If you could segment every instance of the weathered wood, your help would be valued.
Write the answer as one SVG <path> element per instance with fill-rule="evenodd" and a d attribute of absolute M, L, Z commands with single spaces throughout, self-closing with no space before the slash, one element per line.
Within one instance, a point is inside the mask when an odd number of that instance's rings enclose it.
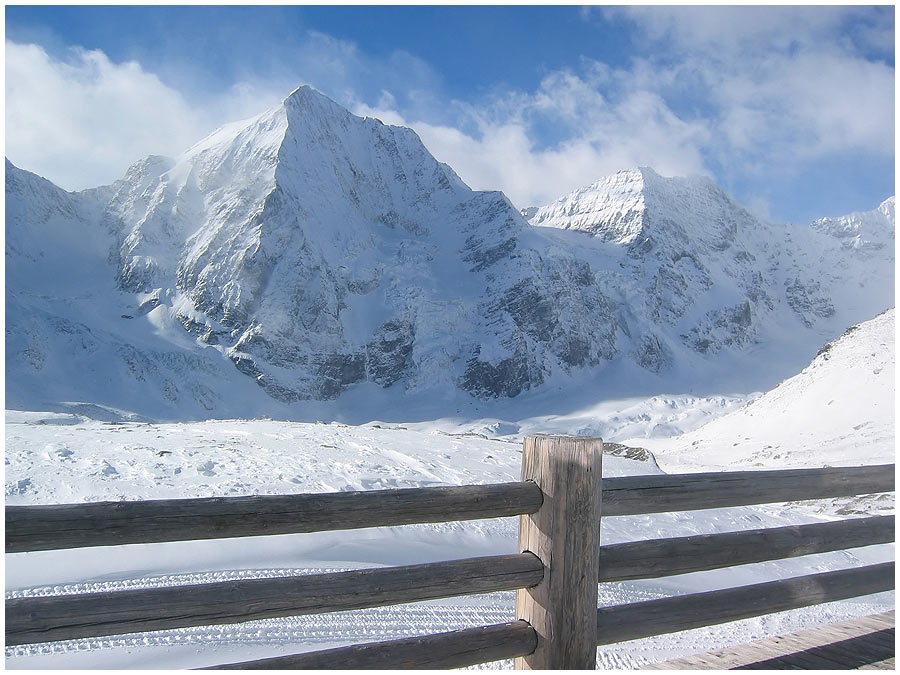
<path fill-rule="evenodd" d="M 6 507 L 6 553 L 98 546 L 312 532 L 514 516 L 537 511 L 543 497 L 533 482 L 484 485 L 401 489 L 335 493 L 90 503 L 80 504 Z"/>
<path fill-rule="evenodd" d="M 755 669 L 802 666 L 817 659 L 832 663 L 832 668 L 851 669 L 881 661 L 894 655 L 894 629 L 890 628 L 883 631 L 841 639 L 821 645 L 808 645 L 797 647 L 783 654 L 768 654 L 743 668 Z"/>
<path fill-rule="evenodd" d="M 894 651 L 894 612 L 889 612 L 870 617 L 876 621 L 875 627 L 866 619 L 854 619 L 812 628 L 797 632 L 683 657 L 660 663 L 642 666 L 649 670 L 762 669 L 822 668 L 835 669 L 860 668 L 892 658 Z"/>
<path fill-rule="evenodd" d="M 875 670 L 878 669 L 883 670 L 894 671 L 897 669 L 895 659 L 894 657 L 885 660 L 861 666 L 857 669 L 871 669 Z"/>
<path fill-rule="evenodd" d="M 527 553 L 463 559 L 454 561 L 336 573 L 100 593 L 10 599 L 6 601 L 6 644 L 12 645 L 197 626 L 223 624 L 268 618 L 367 608 L 455 596 L 515 589 L 539 583 L 543 577 L 543 565 L 533 554 Z"/>
<path fill-rule="evenodd" d="M 596 609 L 598 556 L 601 494 L 600 490 L 602 439 L 553 436 L 529 436 L 525 438 L 522 479 L 535 481 L 544 494 L 543 506 L 536 513 L 520 518 L 519 545 L 521 551 L 530 551 L 540 558 L 547 570 L 540 584 L 517 593 L 516 604 L 517 617 L 527 620 L 538 634 L 538 646 L 531 654 L 516 659 L 517 669 L 594 669 L 596 662 Z"/>
<path fill-rule="evenodd" d="M 301 670 L 324 669 L 453 669 L 526 655 L 535 649 L 538 637 L 528 622 L 521 621 L 461 630 L 439 634 L 337 648 L 313 652 L 217 666 L 208 669 L 290 669 Z"/>
<path fill-rule="evenodd" d="M 894 611 L 806 629 L 786 635 L 767 638 L 749 643 L 685 657 L 643 667 L 652 670 L 743 669 L 780 669 L 813 668 L 842 669 L 859 668 L 882 663 L 894 654 Z"/>
<path fill-rule="evenodd" d="M 723 472 L 665 475 L 630 476 L 603 479 L 603 517 L 717 508 L 857 495 L 894 491 L 894 465 L 888 465 L 763 471 Z"/>
<path fill-rule="evenodd" d="M 631 604 L 601 608 L 597 612 L 599 644 L 608 644 L 701 627 L 890 590 L 894 589 L 894 562 L 840 570 L 714 591 L 671 597 Z"/>
<path fill-rule="evenodd" d="M 217 498 L 6 507 L 6 549 L 8 553 L 81 547 L 308 532 L 499 517 L 534 513 L 540 506 L 541 494 L 531 482 L 490 485 L 407 489 L 338 493 Z M 887 466 L 627 477 L 603 479 L 605 516 L 718 507 L 848 495 L 894 490 L 893 465 Z"/>
<path fill-rule="evenodd" d="M 840 550 L 894 541 L 894 516 L 879 516 L 803 525 L 633 542 L 600 546 L 600 581 L 604 582 L 663 577 L 739 565 Z"/>

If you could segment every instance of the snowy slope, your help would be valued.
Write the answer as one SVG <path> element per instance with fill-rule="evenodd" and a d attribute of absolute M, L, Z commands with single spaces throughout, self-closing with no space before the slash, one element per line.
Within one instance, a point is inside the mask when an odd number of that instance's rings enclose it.
<path fill-rule="evenodd" d="M 711 421 L 695 430 L 669 439 L 642 439 L 641 444 L 653 450 L 663 468 L 671 472 L 714 469 L 718 470 L 893 463 L 895 452 L 895 380 L 894 341 L 895 311 L 891 309 L 876 318 L 853 327 L 837 339 L 826 344 L 807 368 L 741 408 Z"/>
<path fill-rule="evenodd" d="M 891 196 L 874 210 L 865 212 L 858 212 L 835 218 L 822 218 L 813 222 L 811 226 L 814 230 L 830 235 L 840 240 L 843 247 L 875 253 L 894 246 L 895 198 Z"/>

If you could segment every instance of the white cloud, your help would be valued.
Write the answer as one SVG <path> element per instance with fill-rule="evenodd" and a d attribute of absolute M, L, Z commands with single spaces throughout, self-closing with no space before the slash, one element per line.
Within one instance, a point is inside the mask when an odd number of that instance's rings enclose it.
<path fill-rule="evenodd" d="M 114 63 L 102 51 L 71 47 L 63 59 L 56 58 L 37 45 L 6 41 L 6 157 L 20 167 L 44 176 L 65 189 L 75 190 L 109 183 L 121 177 L 132 163 L 149 154 L 177 155 L 223 124 L 251 117 L 276 104 L 300 84 L 311 84 L 340 101 L 353 100 L 375 82 L 384 82 L 386 102 L 397 104 L 386 89 L 402 91 L 407 108 L 413 100 L 425 101 L 435 76 L 425 63 L 403 52 L 394 52 L 384 62 L 367 58 L 355 45 L 311 30 L 292 48 L 289 57 L 273 64 L 263 79 L 248 73 L 244 81 L 237 82 L 218 94 L 201 96 L 175 89 L 137 62 Z"/>
<path fill-rule="evenodd" d="M 688 52 L 713 54 L 720 58 L 740 54 L 745 58 L 752 54 L 769 54 L 801 46 L 815 45 L 832 39 L 846 21 L 856 10 L 851 7 L 831 6 L 807 7 L 799 6 L 655 6 L 607 7 L 604 12 L 608 18 L 625 17 L 636 23 L 646 39 L 656 42 L 668 40 L 682 53 Z"/>
<path fill-rule="evenodd" d="M 709 134 L 700 155 L 714 171 L 716 180 L 742 201 L 781 219 L 798 219 L 821 214 L 822 205 L 799 204 L 820 188 L 825 208 L 867 209 L 891 182 L 895 140 L 893 44 L 894 24 L 892 8 L 839 6 L 819 7 L 606 7 L 601 14 L 631 33 L 637 56 L 612 76 L 622 90 L 656 93 L 683 121 L 703 125 Z"/>
<path fill-rule="evenodd" d="M 776 57 L 760 61 L 754 71 L 716 75 L 715 97 L 723 112 L 723 128 L 736 148 L 745 149 L 757 143 L 770 150 L 777 141 L 780 153 L 788 152 L 808 157 L 849 150 L 881 154 L 893 152 L 894 70 L 884 64 L 839 54 L 819 51 L 796 54 L 788 59 Z"/>
<path fill-rule="evenodd" d="M 374 114 L 386 122 L 413 126 L 437 158 L 448 163 L 475 189 L 502 189 L 518 205 L 542 203 L 624 166 L 651 165 L 666 174 L 703 172 L 700 147 L 707 135 L 701 125 L 686 123 L 673 114 L 660 97 L 646 92 L 632 92 L 613 103 L 606 100 L 597 85 L 610 81 L 610 71 L 600 64 L 589 64 L 583 77 L 568 71 L 550 72 L 535 93 L 517 92 L 479 106 L 453 101 L 458 124 L 441 124 L 427 116 L 429 92 L 419 90 L 431 77 L 419 61 L 397 53 L 389 60 L 412 72 L 408 81 L 419 88 L 400 92 L 406 102 L 417 97 L 423 105 L 408 104 L 404 107 L 427 111 L 411 119 L 398 108 L 399 71 L 392 76 L 393 89 L 383 88 L 373 108 L 358 102 L 353 108 L 360 114 Z M 80 189 L 110 182 L 122 176 L 131 163 L 150 153 L 176 155 L 219 125 L 256 114 L 278 101 L 296 85 L 283 84 L 280 92 L 272 82 L 236 84 L 213 101 L 195 102 L 134 62 L 112 63 L 102 52 L 72 49 L 66 61 L 56 60 L 40 47 L 7 42 L 6 155 L 17 165 L 45 176 L 66 189 Z M 331 80 L 333 97 L 355 99 L 354 85 L 365 73 L 378 74 L 385 66 L 368 62 L 352 45 L 314 34 L 311 43 L 318 47 L 318 61 L 305 51 L 300 66 L 307 74 L 306 81 Z M 563 132 L 556 143 L 539 145 L 539 125 L 558 126 Z"/>
<path fill-rule="evenodd" d="M 717 172 L 720 182 L 775 166 L 782 172 L 801 172 L 805 162 L 856 152 L 892 158 L 894 138 L 894 68 L 859 50 L 858 43 L 869 41 L 882 50 L 890 30 L 852 8 L 641 7 L 602 10 L 605 14 L 635 23 L 646 55 L 616 66 L 584 59 L 570 68 L 548 72 L 534 90 L 503 90 L 465 101 L 442 99 L 440 77 L 424 61 L 399 50 L 379 59 L 363 53 L 354 43 L 309 31 L 277 59 L 262 80 L 252 74 L 212 99 L 196 100 L 187 89 L 178 92 L 137 63 L 112 63 L 102 52 L 73 49 L 65 61 L 54 59 L 39 47 L 7 42 L 7 154 L 12 161 L 70 188 L 86 187 L 118 179 L 128 165 L 148 153 L 177 154 L 220 124 L 262 112 L 301 83 L 309 83 L 357 112 L 414 128 L 437 159 L 449 163 L 473 189 L 501 189 L 519 206 L 542 204 L 621 168 L 648 165 L 667 176 Z M 856 17 L 853 31 L 842 30 L 848 16 Z M 745 193 L 746 201 L 763 198 Z"/>
<path fill-rule="evenodd" d="M 540 204 L 622 168 L 648 164 L 665 175 L 724 172 L 731 183 L 743 176 L 777 170 L 782 177 L 801 174 L 810 162 L 850 154 L 893 158 L 894 134 L 894 69 L 858 47 L 862 43 L 876 52 L 883 47 L 885 27 L 853 7 L 653 7 L 607 9 L 607 15 L 627 17 L 637 25 L 648 45 L 647 56 L 618 67 L 583 59 L 577 72 L 567 69 L 548 73 L 534 92 L 506 91 L 476 104 L 453 102 L 459 116 L 454 124 L 437 126 L 382 101 L 381 115 L 414 127 L 437 158 L 447 162 L 475 189 L 502 189 L 518 205 Z M 765 197 L 748 193 L 740 196 L 763 207 Z"/>
<path fill-rule="evenodd" d="M 258 113 L 279 100 L 271 92 L 244 83 L 236 85 L 203 107 L 194 106 L 179 92 L 167 86 L 154 74 L 146 71 L 136 62 L 112 63 L 102 51 L 72 48 L 67 61 L 55 60 L 40 46 L 6 41 L 6 156 L 16 165 L 44 176 L 66 189 L 81 189 L 109 183 L 121 177 L 132 163 L 149 154 L 176 155 L 222 124 Z"/>
<path fill-rule="evenodd" d="M 608 174 L 624 168 L 649 165 L 666 175 L 706 174 L 701 148 L 710 136 L 703 124 L 685 122 L 675 115 L 660 97 L 645 91 L 628 92 L 611 103 L 596 87 L 597 78 L 607 82 L 609 76 L 598 63 L 585 78 L 568 71 L 550 72 L 534 93 L 513 92 L 482 106 L 456 104 L 466 118 L 458 126 L 435 125 L 419 119 L 408 119 L 389 105 L 370 107 L 360 103 L 353 107 L 355 112 L 374 116 L 388 123 L 400 124 L 414 128 L 435 157 L 451 166 L 470 187 L 481 190 L 501 190 L 519 207 L 543 204 Z M 564 131 L 557 143 L 539 144 L 540 126 L 554 126 Z M 459 127 L 476 126 L 477 133 L 464 133 Z"/>
<path fill-rule="evenodd" d="M 100 51 L 72 50 L 70 62 L 54 61 L 41 47 L 6 42 L 6 155 L 15 163 L 45 176 L 68 189 L 88 187 L 120 177 L 131 162 L 151 152 L 172 152 L 196 140 L 196 130 L 190 121 L 192 117 L 182 97 L 135 63 L 114 64 Z"/>
<path fill-rule="evenodd" d="M 860 152 L 892 157 L 894 136 L 894 69 L 876 56 L 885 50 L 887 33 L 893 42 L 893 23 L 869 8 L 847 7 L 636 7 L 608 9 L 609 17 L 628 17 L 649 41 L 651 56 L 635 62 L 630 74 L 636 78 L 633 86 L 656 92 L 669 102 L 687 93 L 707 109 L 703 113 L 716 140 L 706 151 L 724 161 L 744 161 L 765 156 L 770 163 L 780 163 L 790 156 L 807 159 L 843 152 Z"/>

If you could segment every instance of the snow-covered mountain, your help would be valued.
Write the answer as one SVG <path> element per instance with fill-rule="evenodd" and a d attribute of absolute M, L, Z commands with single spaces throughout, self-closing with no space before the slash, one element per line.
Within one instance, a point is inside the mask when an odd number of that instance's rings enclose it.
<path fill-rule="evenodd" d="M 85 411 L 84 403 L 120 408 L 163 420 L 267 414 L 296 417 L 296 402 L 336 399 L 349 390 L 396 393 L 406 400 L 514 397 L 543 384 L 602 372 L 608 388 L 691 377 L 702 383 L 763 355 L 793 366 L 807 362 L 816 345 L 893 304 L 893 200 L 883 219 L 819 221 L 813 228 L 762 224 L 706 179 L 665 179 L 645 169 L 608 178 L 533 212 L 532 227 L 500 192 L 472 192 L 449 167 L 434 160 L 412 130 L 358 117 L 308 87 L 300 87 L 281 104 L 257 117 L 222 128 L 175 159 L 151 156 L 135 164 L 113 185 L 71 194 L 7 162 L 7 406 L 17 408 Z M 790 374 L 775 366 L 761 370 L 778 379 Z"/>
<path fill-rule="evenodd" d="M 248 389 L 257 390 L 218 356 L 199 349 L 160 312 L 153 312 L 153 303 L 143 302 L 142 296 L 116 290 L 116 225 L 105 212 L 105 204 L 112 192 L 108 187 L 72 194 L 6 162 L 6 400 L 8 408 L 50 407 L 84 412 L 94 417 L 117 419 L 123 415 L 105 408 L 119 408 L 152 416 L 171 414 L 176 404 L 183 415 L 195 418 L 229 410 L 229 396 L 240 397 Z"/>
<path fill-rule="evenodd" d="M 647 167 L 613 174 L 541 208 L 528 210 L 532 226 L 577 232 L 579 245 L 611 279 L 606 283 L 624 289 L 623 305 L 636 317 L 633 324 L 646 331 L 637 341 L 634 358 L 646 368 L 657 371 L 671 365 L 682 346 L 699 353 L 715 353 L 729 348 L 750 349 L 762 344 L 807 342 L 802 326 L 823 337 L 838 334 L 846 327 L 893 306 L 894 197 L 889 198 L 874 212 L 818 221 L 812 227 L 766 223 L 754 217 L 706 177 L 663 178 Z"/>
<path fill-rule="evenodd" d="M 151 354 L 140 345 L 124 358 L 138 383 L 159 372 L 174 345 L 195 362 L 174 364 L 190 377 L 155 377 L 174 407 L 215 404 L 216 392 L 190 390 L 215 349 L 278 401 L 333 398 L 350 385 L 367 382 L 409 390 L 461 388 L 481 397 L 512 396 L 537 385 L 552 371 L 594 365 L 615 356 L 615 327 L 605 307 L 608 302 L 586 264 L 569 255 L 543 256 L 543 243 L 500 192 L 473 192 L 445 165 L 436 162 L 411 130 L 355 116 L 306 86 L 259 117 L 221 129 L 174 160 L 152 156 L 132 166 L 120 182 L 92 192 L 71 195 L 7 164 L 8 188 L 13 267 L 24 270 L 10 278 L 12 340 L 8 345 L 13 402 L 21 389 L 39 390 L 42 366 L 56 349 L 51 334 L 61 332 L 35 296 L 34 279 L 58 279 L 51 265 L 28 257 L 31 249 L 54 245 L 42 230 L 57 228 L 79 233 L 86 228 L 107 234 L 78 265 L 91 267 L 91 282 L 115 280 L 118 304 L 133 303 L 113 313 L 125 333 L 130 321 L 162 338 Z M 63 283 L 56 286 L 63 304 L 78 302 Z M 52 204 L 73 218 L 46 217 Z M 103 304 L 100 282 L 88 304 Z"/>

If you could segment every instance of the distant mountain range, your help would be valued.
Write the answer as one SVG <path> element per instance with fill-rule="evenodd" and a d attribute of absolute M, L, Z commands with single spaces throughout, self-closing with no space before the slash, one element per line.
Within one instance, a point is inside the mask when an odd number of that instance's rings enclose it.
<path fill-rule="evenodd" d="M 300 87 L 278 106 L 253 119 L 224 127 L 174 159 L 152 156 L 137 163 L 115 184 L 72 194 L 6 163 L 6 319 L 7 407 L 29 409 L 118 408 L 161 420 L 251 415 L 272 411 L 288 417 L 297 401 L 330 400 L 364 384 L 397 393 L 397 399 L 458 396 L 462 391 L 479 400 L 514 397 L 547 384 L 616 367 L 648 381 L 706 381 L 764 358 L 783 365 L 762 368 L 780 378 L 806 363 L 824 341 L 893 305 L 894 197 L 873 211 L 796 226 L 760 222 L 706 178 L 663 178 L 648 168 L 619 172 L 543 207 L 518 211 L 501 192 L 472 192 L 447 165 L 436 162 L 412 130 L 353 115 L 311 88 Z"/>

